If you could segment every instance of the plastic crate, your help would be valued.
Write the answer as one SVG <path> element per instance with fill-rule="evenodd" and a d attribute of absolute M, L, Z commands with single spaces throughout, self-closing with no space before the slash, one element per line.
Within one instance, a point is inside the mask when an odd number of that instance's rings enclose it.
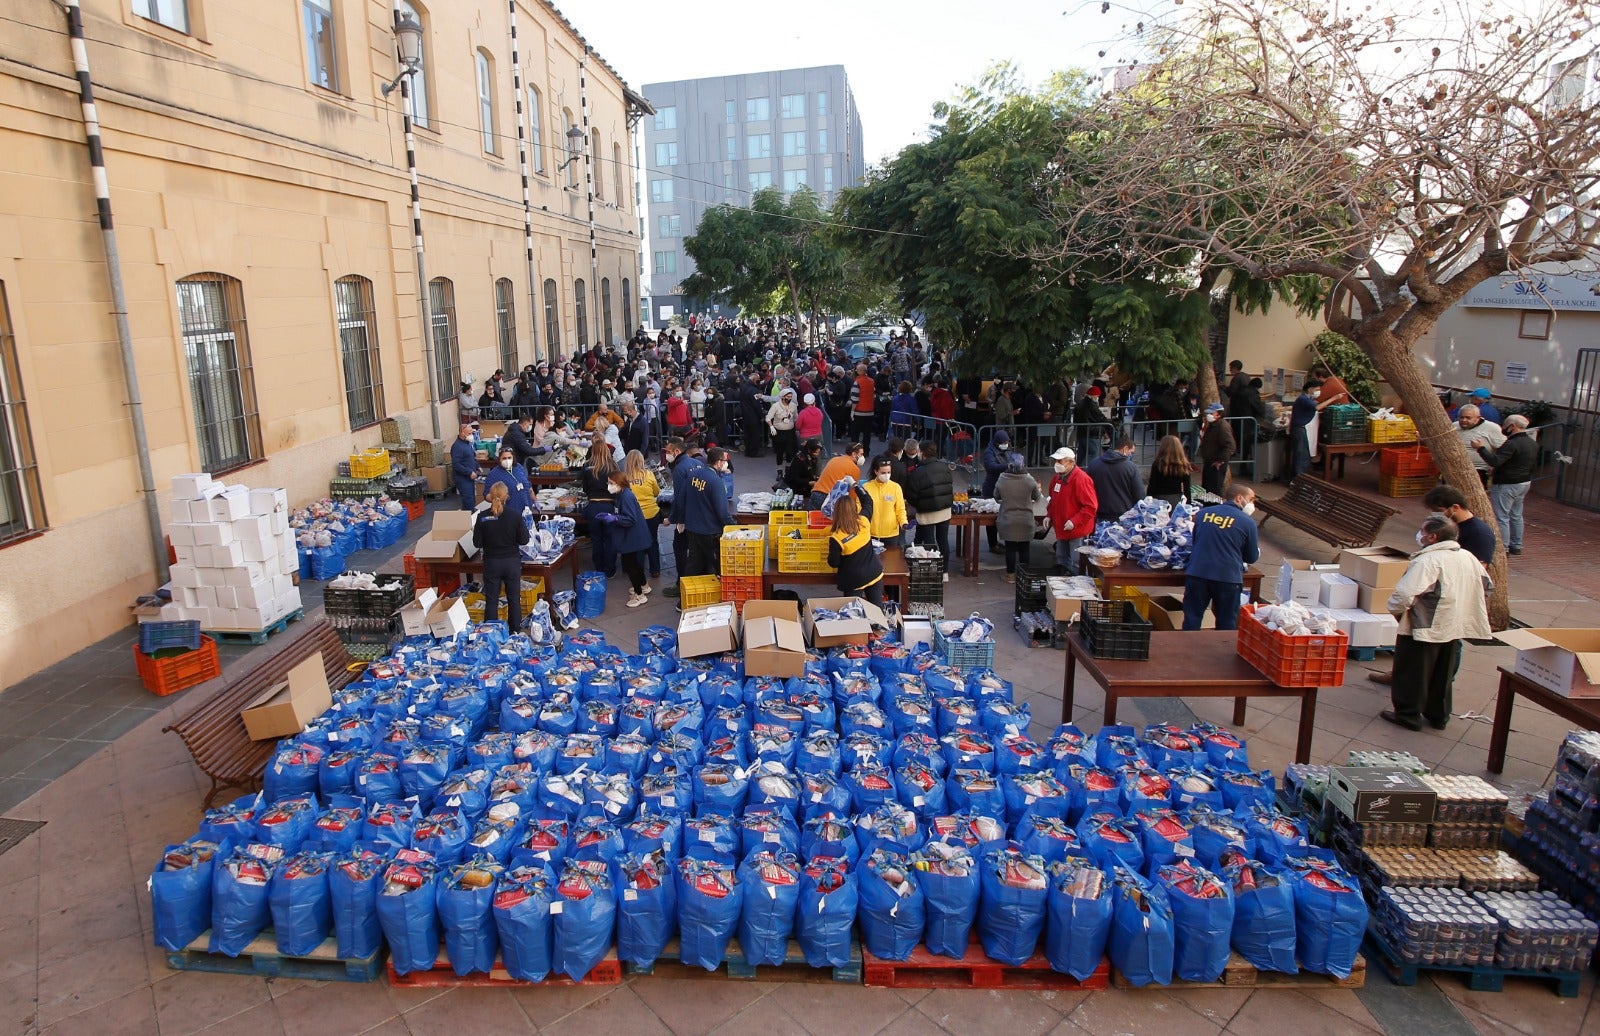
<path fill-rule="evenodd" d="M 1270 630 L 1255 617 L 1256 605 L 1248 605 L 1240 611 L 1238 646 L 1239 654 L 1277 686 L 1289 688 L 1338 687 L 1343 683 L 1349 636 L 1341 632 L 1329 635 L 1292 636 L 1277 630 Z"/>
<path fill-rule="evenodd" d="M 776 561 L 777 555 L 778 537 L 784 531 L 795 528 L 806 528 L 809 520 L 807 511 L 773 511 L 768 514 L 767 557 Z"/>
<path fill-rule="evenodd" d="M 201 634 L 201 622 L 193 620 L 176 621 L 157 621 L 140 623 L 138 628 L 139 650 L 146 653 L 151 653 L 168 648 L 179 648 L 191 651 L 200 648 Z"/>
<path fill-rule="evenodd" d="M 1139 614 L 1132 600 L 1085 600 L 1081 608 L 1080 623 L 1087 648 L 1090 654 L 1098 658 L 1138 661 L 1149 660 L 1152 623 Z"/>
<path fill-rule="evenodd" d="M 1423 496 L 1439 482 L 1437 473 L 1424 475 L 1402 476 L 1380 473 L 1378 481 L 1378 490 L 1381 495 L 1392 498 L 1406 498 Z"/>
<path fill-rule="evenodd" d="M 1368 441 L 1372 443 L 1403 443 L 1416 442 L 1417 436 L 1414 421 L 1408 416 L 1400 415 L 1392 419 L 1384 420 L 1369 418 L 1367 424 Z"/>
<path fill-rule="evenodd" d="M 922 583 L 936 583 L 943 584 L 944 568 L 943 555 L 930 557 L 906 557 L 909 582 L 913 584 Z"/>
<path fill-rule="evenodd" d="M 403 503 L 420 502 L 424 501 L 427 488 L 426 480 L 410 477 L 404 478 L 396 477 L 389 482 L 387 486 L 388 495 L 393 499 Z"/>
<path fill-rule="evenodd" d="M 942 655 L 950 666 L 965 671 L 992 668 L 995 654 L 995 643 L 992 638 L 988 641 L 977 643 L 967 643 L 945 637 L 935 623 L 934 630 L 935 650 Z"/>
<path fill-rule="evenodd" d="M 349 477 L 356 479 L 372 479 L 387 475 L 390 470 L 390 460 L 388 451 L 380 447 L 366 450 L 361 453 L 349 455 Z"/>
<path fill-rule="evenodd" d="M 1014 617 L 1029 613 L 1048 610 L 1049 594 L 1032 594 L 1024 592 L 1019 581 L 1014 598 Z"/>
<path fill-rule="evenodd" d="M 1404 477 L 1436 476 L 1439 471 L 1430 452 L 1419 445 L 1400 448 L 1386 448 L 1379 451 L 1380 474 Z"/>
<path fill-rule="evenodd" d="M 1039 596 L 1048 594 L 1048 579 L 1050 574 L 1049 570 L 1031 569 L 1018 564 L 1015 574 L 1017 593 L 1032 596 Z"/>
<path fill-rule="evenodd" d="M 1151 603 L 1150 595 L 1146 593 L 1137 586 L 1122 584 L 1112 586 L 1105 594 L 1105 599 L 1112 601 L 1129 601 L 1142 619 L 1149 619 Z"/>
<path fill-rule="evenodd" d="M 202 635 L 200 646 L 194 650 L 167 648 L 149 654 L 134 647 L 136 670 L 147 689 L 157 696 L 165 696 L 205 682 L 221 675 L 221 666 L 214 639 Z"/>
<path fill-rule="evenodd" d="M 806 512 L 807 518 L 807 528 L 814 530 L 831 530 L 832 524 L 832 519 L 821 511 L 818 510 Z"/>
<path fill-rule="evenodd" d="M 417 571 L 417 563 L 413 552 L 407 552 L 402 557 L 403 572 L 415 578 Z"/>
<path fill-rule="evenodd" d="M 407 515 L 408 522 L 420 520 L 425 515 L 426 509 L 425 501 L 421 500 L 409 501 L 409 500 L 404 503 Z"/>
<path fill-rule="evenodd" d="M 766 560 L 765 531 L 757 527 L 735 525 L 726 527 L 720 543 L 721 551 L 721 571 L 724 576 L 762 576 Z M 750 537 L 750 532 L 760 533 Z"/>
<path fill-rule="evenodd" d="M 835 571 L 828 561 L 828 531 L 820 529 L 799 530 L 800 536 L 796 538 L 793 530 L 779 539 L 778 572 L 783 573 L 815 573 Z"/>
<path fill-rule="evenodd" d="M 324 609 L 329 616 L 344 615 L 359 617 L 388 617 L 415 598 L 415 580 L 413 575 L 384 574 L 381 578 L 382 583 L 399 582 L 393 589 L 324 588 Z"/>
<path fill-rule="evenodd" d="M 530 614 L 544 590 L 544 583 L 542 577 L 531 580 L 524 580 L 521 592 L 521 607 L 524 616 Z M 486 596 L 478 591 L 464 595 L 463 599 L 466 604 L 470 620 L 482 623 L 486 608 Z M 503 617 L 505 609 L 503 600 L 499 610 Z"/>
<path fill-rule="evenodd" d="M 721 602 L 722 598 L 721 580 L 715 576 L 689 576 L 680 578 L 679 583 L 680 594 L 679 598 L 680 606 L 684 609 L 700 607 Z"/>
<path fill-rule="evenodd" d="M 721 578 L 721 601 L 732 603 L 741 610 L 746 601 L 763 599 L 764 588 L 762 576 L 731 576 L 724 574 Z"/>

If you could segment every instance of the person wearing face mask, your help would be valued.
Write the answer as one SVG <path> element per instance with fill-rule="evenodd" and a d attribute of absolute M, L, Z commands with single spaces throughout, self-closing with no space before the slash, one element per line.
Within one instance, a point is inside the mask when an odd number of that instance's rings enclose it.
<path fill-rule="evenodd" d="M 731 467 L 731 455 L 728 450 L 713 446 L 706 454 L 706 462 L 719 477 L 725 492 L 727 501 L 730 506 L 736 498 L 733 473 Z"/>
<path fill-rule="evenodd" d="M 1488 487 L 1491 466 L 1473 447 L 1474 441 L 1482 441 L 1492 450 L 1498 450 L 1504 443 L 1506 437 L 1500 425 L 1483 418 L 1479 406 L 1469 403 L 1460 407 L 1457 413 L 1457 435 L 1468 448 L 1468 453 L 1482 483 Z"/>
<path fill-rule="evenodd" d="M 1253 519 L 1255 492 L 1245 483 L 1233 483 L 1223 493 L 1223 503 L 1202 509 L 1195 517 L 1191 557 L 1185 570 L 1184 613 L 1183 630 L 1201 630 L 1205 611 L 1210 607 L 1218 630 L 1237 630 L 1243 590 L 1243 574 L 1246 567 L 1258 560 L 1260 555 L 1257 525 Z"/>
<path fill-rule="evenodd" d="M 798 415 L 794 390 L 790 388 L 783 388 L 779 394 L 778 400 L 771 405 L 766 414 L 765 419 L 774 447 L 776 465 L 781 469 L 796 453 L 799 440 L 795 428 Z"/>
<path fill-rule="evenodd" d="M 614 511 L 599 514 L 599 520 L 605 524 L 623 572 L 629 580 L 631 591 L 627 607 L 636 608 L 647 603 L 651 588 L 645 578 L 645 567 L 651 543 L 651 528 L 632 489 L 627 475 L 619 469 L 611 474 L 608 487 L 614 502 Z"/>
<path fill-rule="evenodd" d="M 464 423 L 459 426 L 457 439 L 451 444 L 450 455 L 452 480 L 460 499 L 463 510 L 472 511 L 476 506 L 476 484 L 481 478 L 476 452 L 474 428 L 471 424 Z"/>
<path fill-rule="evenodd" d="M 818 475 L 808 502 L 808 509 L 815 510 L 819 508 L 837 482 L 846 476 L 859 481 L 866 450 L 861 442 L 852 443 L 845 452 L 828 460 Z"/>
<path fill-rule="evenodd" d="M 901 546 L 903 533 L 909 522 L 903 491 L 892 479 L 892 463 L 886 455 L 879 455 L 873 459 L 871 466 L 872 476 L 861 488 L 870 500 L 870 533 L 873 538 L 893 547 Z"/>
<path fill-rule="evenodd" d="M 483 553 L 485 621 L 491 623 L 498 621 L 500 596 L 503 587 L 507 600 L 509 627 L 514 634 L 522 628 L 520 547 L 530 541 L 530 531 L 519 513 L 509 504 L 505 482 L 491 484 L 486 497 L 487 506 L 476 515 L 473 526 L 473 542 Z"/>
<path fill-rule="evenodd" d="M 489 471 L 485 478 L 485 493 L 497 483 L 505 484 L 508 492 L 507 507 L 508 514 L 519 517 L 531 515 L 533 501 L 530 487 L 525 470 L 517 463 L 514 450 L 508 445 L 502 444 L 498 456 L 497 466 Z"/>
<path fill-rule="evenodd" d="M 1293 403 L 1289 430 L 1290 436 L 1290 462 L 1289 475 L 1290 479 L 1306 472 L 1311 466 L 1313 445 L 1317 429 L 1318 408 L 1317 401 L 1320 396 L 1321 382 L 1314 377 L 1305 382 L 1302 392 Z"/>
<path fill-rule="evenodd" d="M 1005 544 L 1005 582 L 1014 584 L 1016 567 L 1019 560 L 1026 560 L 1035 529 L 1034 505 L 1042 495 L 1036 480 L 1026 471 L 1026 461 L 1021 453 L 1012 453 L 1008 456 L 1006 470 L 999 475 L 992 494 L 999 503 L 996 525 L 999 537 Z"/>
<path fill-rule="evenodd" d="M 1094 480 L 1077 463 L 1073 449 L 1062 447 L 1053 453 L 1054 475 L 1048 489 L 1047 514 L 1050 526 L 1055 538 L 1054 549 L 1056 565 L 1068 575 L 1080 574 L 1082 556 L 1077 549 L 1084 537 L 1093 531 L 1098 504 Z"/>
<path fill-rule="evenodd" d="M 861 516 L 857 493 L 849 492 L 836 502 L 828 544 L 828 562 L 837 572 L 836 585 L 841 593 L 861 597 L 880 608 L 883 603 L 883 567 L 873 547 L 868 518 Z"/>
<path fill-rule="evenodd" d="M 924 453 L 921 444 L 909 439 L 904 445 L 904 453 L 908 461 L 907 501 L 916 512 L 918 543 L 936 548 L 943 558 L 943 580 L 947 582 L 950 562 L 949 528 L 952 514 L 954 473 L 951 465 L 934 454 Z"/>
<path fill-rule="evenodd" d="M 1418 548 L 1387 602 L 1389 612 L 1399 620 L 1391 693 L 1393 708 L 1379 713 L 1383 720 L 1416 732 L 1426 724 L 1436 730 L 1445 730 L 1453 709 L 1453 682 L 1460 664 L 1464 640 L 1488 638 L 1491 634 L 1487 608 L 1488 594 L 1492 584 L 1482 564 L 1459 545 L 1457 524 L 1443 514 L 1430 514 L 1415 536 Z"/>
<path fill-rule="evenodd" d="M 1236 449 L 1236 440 L 1227 422 L 1222 420 L 1224 408 L 1219 402 L 1208 405 L 1203 418 L 1204 427 L 1199 446 L 1202 489 L 1220 496 L 1228 478 L 1229 462 Z"/>
<path fill-rule="evenodd" d="M 502 443 L 503 447 L 511 449 L 515 463 L 526 471 L 531 471 L 538 456 L 548 452 L 548 448 L 535 445 L 532 437 L 535 422 L 533 412 L 531 408 L 521 412 L 515 421 L 506 427 Z"/>

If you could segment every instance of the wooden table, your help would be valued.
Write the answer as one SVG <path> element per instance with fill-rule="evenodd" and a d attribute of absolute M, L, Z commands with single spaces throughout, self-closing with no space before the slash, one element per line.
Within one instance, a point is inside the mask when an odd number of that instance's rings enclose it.
<path fill-rule="evenodd" d="M 1415 440 L 1410 442 L 1377 444 L 1373 443 L 1330 444 L 1326 443 L 1318 443 L 1318 456 L 1315 462 L 1322 469 L 1324 478 L 1328 480 L 1340 479 L 1344 478 L 1346 457 L 1350 455 L 1375 454 L 1380 450 L 1389 446 L 1416 446 Z M 1337 460 L 1338 474 L 1334 476 L 1332 468 Z"/>
<path fill-rule="evenodd" d="M 832 570 L 821 572 L 798 573 L 778 572 L 776 560 L 769 558 L 762 576 L 764 596 L 770 598 L 775 587 L 785 585 L 823 585 L 831 587 L 837 587 L 837 573 Z M 893 590 L 897 599 L 904 604 L 908 599 L 909 571 L 902 549 L 889 548 L 880 556 L 884 571 L 883 584 L 886 591 Z"/>
<path fill-rule="evenodd" d="M 1516 696 L 1520 695 L 1571 723 L 1589 730 L 1600 730 L 1600 699 L 1574 699 L 1557 694 L 1517 674 L 1513 670 L 1501 666 L 1486 769 L 1491 773 L 1500 774 L 1503 770 L 1513 708 Z"/>
<path fill-rule="evenodd" d="M 1087 562 L 1088 573 L 1105 581 L 1104 591 L 1108 598 L 1113 587 L 1122 586 L 1148 587 L 1169 586 L 1182 587 L 1185 580 L 1185 571 L 1181 569 L 1152 570 L 1125 563 L 1104 571 L 1091 562 Z M 1263 579 L 1263 572 L 1251 566 L 1242 575 L 1241 582 L 1250 593 L 1252 600 L 1261 601 L 1260 591 Z"/>
<path fill-rule="evenodd" d="M 564 566 L 569 568 L 574 591 L 579 572 L 579 545 L 575 543 L 568 546 L 556 560 L 549 564 L 539 564 L 525 559 L 522 563 L 522 578 L 542 578 L 546 597 L 554 591 L 551 577 Z M 475 576 L 481 581 L 484 564 L 480 557 L 472 560 L 462 561 L 417 561 L 417 585 L 432 584 L 435 577 L 442 575 Z"/>
<path fill-rule="evenodd" d="M 998 515 L 994 512 L 973 512 L 969 511 L 952 515 L 950 524 L 956 539 L 956 551 L 963 559 L 962 574 L 971 577 L 978 575 L 981 548 L 979 529 L 995 527 Z"/>
<path fill-rule="evenodd" d="M 1299 697 L 1300 715 L 1295 761 L 1307 764 L 1310 759 L 1318 688 L 1285 688 L 1275 685 L 1237 653 L 1237 633 L 1233 631 L 1197 631 L 1156 631 L 1151 634 L 1149 661 L 1102 660 L 1090 654 L 1080 632 L 1073 632 L 1067 639 L 1067 656 L 1062 688 L 1062 722 L 1071 722 L 1077 669 L 1081 663 L 1087 674 L 1105 689 L 1104 724 L 1115 724 L 1119 699 L 1133 697 L 1234 697 L 1233 723 L 1236 727 L 1244 725 L 1248 697 Z"/>

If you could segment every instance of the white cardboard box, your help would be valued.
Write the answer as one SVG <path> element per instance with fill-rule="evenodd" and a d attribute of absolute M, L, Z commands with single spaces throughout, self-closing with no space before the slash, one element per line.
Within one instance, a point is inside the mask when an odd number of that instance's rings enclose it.
<path fill-rule="evenodd" d="M 429 632 L 428 612 L 437 599 L 437 591 L 431 587 L 427 587 L 419 589 L 413 603 L 401 609 L 400 613 L 403 629 L 406 635 L 419 635 Z"/>
<path fill-rule="evenodd" d="M 1600 628 L 1525 628 L 1503 631 L 1494 635 L 1497 639 L 1517 649 L 1513 671 L 1518 675 L 1557 694 L 1571 698 L 1600 698 Z"/>
<path fill-rule="evenodd" d="M 249 490 L 248 497 L 251 515 L 268 515 L 276 513 L 287 513 L 288 505 L 286 490 L 282 488 L 257 488 Z"/>
<path fill-rule="evenodd" d="M 274 536 L 281 538 L 289 531 L 289 519 L 287 511 L 278 511 L 268 516 L 269 530 Z"/>
<path fill-rule="evenodd" d="M 222 568 L 236 567 L 244 562 L 243 546 L 237 541 L 231 541 L 224 544 L 211 546 L 209 550 L 211 561 L 211 567 Z"/>
<path fill-rule="evenodd" d="M 902 641 L 909 650 L 921 645 L 932 646 L 934 642 L 932 624 L 930 619 L 920 616 L 905 616 L 902 620 Z"/>
<path fill-rule="evenodd" d="M 270 537 L 270 519 L 265 515 L 249 515 L 235 519 L 231 522 L 235 539 L 266 539 Z"/>
<path fill-rule="evenodd" d="M 1321 574 L 1328 572 L 1338 572 L 1338 566 L 1317 564 L 1308 560 L 1296 559 L 1285 559 L 1280 569 L 1277 587 L 1277 603 L 1287 603 L 1291 601 L 1307 605 L 1314 605 L 1318 603 L 1321 587 Z"/>
<path fill-rule="evenodd" d="M 186 523 L 191 521 L 188 498 L 174 497 L 170 503 L 169 509 L 170 523 Z"/>
<path fill-rule="evenodd" d="M 175 475 L 171 481 L 171 486 L 174 496 L 188 500 L 203 498 L 205 488 L 213 483 L 212 475 L 203 472 Z"/>
<path fill-rule="evenodd" d="M 436 638 L 449 638 L 454 636 L 466 627 L 470 620 L 464 599 L 460 597 L 452 597 L 435 601 L 428 611 L 429 632 Z"/>
<path fill-rule="evenodd" d="M 208 546 L 219 545 L 232 542 L 233 538 L 233 530 L 230 522 L 207 522 L 188 525 L 193 543 L 198 546 Z"/>
<path fill-rule="evenodd" d="M 194 562 L 196 548 L 191 545 L 182 545 L 172 544 L 172 550 L 177 562 L 192 565 Z"/>
<path fill-rule="evenodd" d="M 1340 573 L 1323 573 L 1320 580 L 1319 600 L 1321 604 L 1331 609 L 1356 609 L 1358 601 L 1358 584 L 1352 579 Z"/>
<path fill-rule="evenodd" d="M 197 587 L 201 584 L 198 571 L 194 565 L 180 561 L 180 563 L 170 566 L 169 573 L 170 583 L 176 588 L 188 588 Z"/>
<path fill-rule="evenodd" d="M 196 542 L 195 525 L 187 522 L 173 521 L 167 529 L 167 537 L 174 547 L 181 546 L 194 546 Z"/>
<path fill-rule="evenodd" d="M 264 539 L 251 538 L 238 541 L 241 548 L 243 559 L 248 562 L 263 563 L 276 559 L 278 552 L 276 538 L 269 536 Z"/>
<path fill-rule="evenodd" d="M 211 499 L 210 506 L 211 520 L 221 522 L 244 518 L 249 515 L 249 493 L 247 488 L 242 486 L 229 486 L 223 493 Z"/>

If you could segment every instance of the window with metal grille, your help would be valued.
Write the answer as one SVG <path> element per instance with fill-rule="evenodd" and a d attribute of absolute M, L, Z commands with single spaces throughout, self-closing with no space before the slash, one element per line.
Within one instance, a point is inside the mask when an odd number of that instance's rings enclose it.
<path fill-rule="evenodd" d="M 24 537 L 46 525 L 41 493 L 22 383 L 4 282 L 0 282 L 0 544 Z"/>
<path fill-rule="evenodd" d="M 262 457 L 252 368 L 250 360 L 241 282 L 225 274 L 206 273 L 184 278 L 175 285 L 193 411 L 203 470 L 213 474 L 239 467 Z"/>
<path fill-rule="evenodd" d="M 331 91 L 338 91 L 340 87 L 336 53 L 336 29 L 331 0 L 302 0 L 302 16 L 310 79 L 313 84 Z"/>
<path fill-rule="evenodd" d="M 631 281 L 625 277 L 622 281 L 622 308 L 623 328 L 625 332 L 630 333 L 634 326 L 631 296 Z"/>
<path fill-rule="evenodd" d="M 437 400 L 443 402 L 455 399 L 459 383 L 459 366 L 457 348 L 457 329 L 453 283 L 449 279 L 440 277 L 429 281 L 429 298 L 432 327 Z"/>
<path fill-rule="evenodd" d="M 553 358 L 559 351 L 561 338 L 559 312 L 558 287 L 555 279 L 546 279 L 543 283 L 543 295 L 546 341 L 546 346 L 551 352 Z"/>
<path fill-rule="evenodd" d="M 575 303 L 575 320 L 576 340 L 579 351 L 589 346 L 588 334 L 588 318 L 585 281 L 581 278 L 574 281 Z"/>
<path fill-rule="evenodd" d="M 350 428 L 354 430 L 376 423 L 385 416 L 383 401 L 372 286 L 371 281 L 361 276 L 351 275 L 337 279 L 334 286 L 339 337 Z"/>
<path fill-rule="evenodd" d="M 602 158 L 603 152 L 600 130 L 594 129 L 591 135 L 591 142 L 590 159 L 592 170 L 593 191 L 596 198 L 604 198 L 604 183 Z"/>
<path fill-rule="evenodd" d="M 614 330 L 612 313 L 611 282 L 609 278 L 602 278 L 600 303 L 604 342 L 609 345 L 615 342 L 613 334 Z"/>
<path fill-rule="evenodd" d="M 519 369 L 517 352 L 515 307 L 512 281 L 506 277 L 495 281 L 494 289 L 499 347 L 500 367 L 503 371 L 513 374 Z"/>

